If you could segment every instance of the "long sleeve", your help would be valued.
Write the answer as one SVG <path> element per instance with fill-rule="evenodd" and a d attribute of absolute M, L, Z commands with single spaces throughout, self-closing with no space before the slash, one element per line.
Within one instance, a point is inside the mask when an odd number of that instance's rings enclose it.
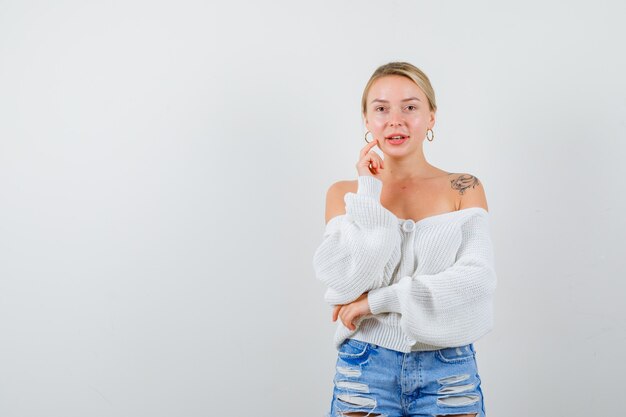
<path fill-rule="evenodd" d="M 347 193 L 344 197 L 346 213 L 332 218 L 326 226 L 322 242 L 315 252 L 313 262 L 316 277 L 328 286 L 324 299 L 330 304 L 345 304 L 358 298 L 362 293 L 381 286 L 385 279 L 389 280 L 393 271 L 391 265 L 399 260 L 401 239 L 398 218 L 380 204 L 380 196 L 382 189 L 382 181 L 371 176 L 359 176 L 357 193 Z"/>
<path fill-rule="evenodd" d="M 453 265 L 436 274 L 405 276 L 401 278 L 394 284 L 370 291 L 368 297 L 370 308 L 373 314 L 392 312 L 401 313 L 400 326 L 408 337 L 417 341 L 438 346 L 459 346 L 470 343 L 493 329 L 493 296 L 497 281 L 495 270 L 493 247 L 489 233 L 488 215 L 486 211 L 483 215 L 472 216 L 461 225 L 461 242 Z"/>

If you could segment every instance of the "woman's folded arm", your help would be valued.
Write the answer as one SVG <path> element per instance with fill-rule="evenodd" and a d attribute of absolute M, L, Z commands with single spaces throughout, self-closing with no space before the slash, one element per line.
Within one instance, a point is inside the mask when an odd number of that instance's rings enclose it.
<path fill-rule="evenodd" d="M 368 300 L 372 314 L 391 312 L 401 313 L 401 326 L 408 337 L 417 341 L 438 346 L 460 346 L 474 341 L 492 329 L 493 325 L 493 296 L 497 281 L 494 266 L 494 254 L 489 232 L 487 216 L 476 216 L 467 220 L 462 226 L 462 240 L 453 265 L 436 274 L 419 274 L 404 277 L 394 284 L 369 291 Z"/>

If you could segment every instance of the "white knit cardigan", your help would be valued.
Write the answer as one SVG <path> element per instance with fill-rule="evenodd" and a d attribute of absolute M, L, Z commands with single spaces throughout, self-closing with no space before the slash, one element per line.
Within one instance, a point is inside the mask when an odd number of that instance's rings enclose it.
<path fill-rule="evenodd" d="M 344 195 L 346 214 L 333 217 L 326 225 L 322 242 L 313 255 L 313 266 L 317 278 L 327 285 L 325 300 L 332 305 L 349 303 L 367 291 L 371 314 L 359 320 L 355 331 L 348 330 L 339 319 L 334 341 L 337 350 L 346 338 L 352 338 L 402 352 L 460 346 L 474 342 L 493 328 L 493 296 L 496 286 L 494 255 L 489 229 L 489 213 L 481 207 L 471 207 L 427 217 L 416 222 L 410 219 L 400 219 L 380 204 L 382 181 L 372 176 L 359 176 L 357 192 Z"/>

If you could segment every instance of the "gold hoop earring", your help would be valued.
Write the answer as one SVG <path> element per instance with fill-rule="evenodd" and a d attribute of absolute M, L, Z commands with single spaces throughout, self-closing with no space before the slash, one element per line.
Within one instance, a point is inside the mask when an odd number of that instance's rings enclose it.
<path fill-rule="evenodd" d="M 429 141 L 433 141 L 434 139 L 434 133 L 432 129 L 428 129 L 427 132 L 426 137 Z M 429 139 L 428 134 L 429 130 L 431 134 L 431 136 Z"/>
<path fill-rule="evenodd" d="M 366 143 L 371 143 L 371 141 L 367 141 L 367 134 L 372 132 L 368 131 L 365 134 L 364 141 L 365 139 Z M 372 141 L 373 139 L 373 133 L 372 135 Z"/>

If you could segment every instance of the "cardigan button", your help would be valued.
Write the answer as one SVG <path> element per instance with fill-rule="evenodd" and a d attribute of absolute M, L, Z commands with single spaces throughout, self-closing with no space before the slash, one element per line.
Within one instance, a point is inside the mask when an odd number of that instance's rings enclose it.
<path fill-rule="evenodd" d="M 408 233 L 412 232 L 415 228 L 415 222 L 412 221 L 414 220 L 408 219 L 404 221 L 404 222 L 402 225 L 402 230 Z"/>

